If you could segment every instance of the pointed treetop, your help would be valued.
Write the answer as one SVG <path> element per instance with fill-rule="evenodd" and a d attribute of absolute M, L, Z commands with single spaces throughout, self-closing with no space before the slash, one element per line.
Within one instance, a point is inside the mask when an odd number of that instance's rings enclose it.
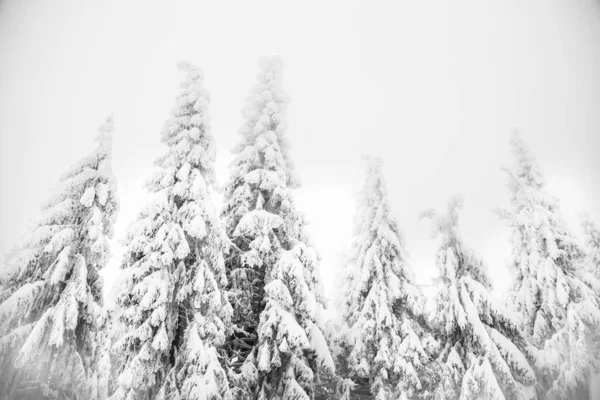
<path fill-rule="evenodd" d="M 372 156 L 364 153 L 361 155 L 361 159 L 367 163 L 367 173 L 370 175 L 375 174 L 380 175 L 383 161 L 381 157 L 377 156 Z"/>
<path fill-rule="evenodd" d="M 289 154 L 290 143 L 286 133 L 287 129 L 286 117 L 289 97 L 282 86 L 282 62 L 277 57 L 263 58 L 260 63 L 260 70 L 256 77 L 256 81 L 251 88 L 242 111 L 244 122 L 238 131 L 243 139 L 231 151 L 238 156 L 231 163 L 238 166 L 246 165 L 235 174 L 245 175 L 256 168 L 273 171 L 281 171 L 279 179 L 283 179 L 287 187 L 291 189 L 300 187 L 300 181 L 294 171 L 294 165 Z M 256 157 L 257 152 L 262 153 L 263 157 Z M 231 179 L 235 182 L 239 177 Z"/>
<path fill-rule="evenodd" d="M 544 184 L 544 180 L 540 168 L 526 143 L 523 140 L 522 136 L 519 131 L 515 129 L 512 133 L 510 141 L 512 152 L 516 159 L 517 164 L 516 169 L 516 173 L 519 178 L 525 179 L 528 184 L 541 188 Z"/>
<path fill-rule="evenodd" d="M 98 133 L 95 140 L 99 143 L 100 147 L 107 150 L 107 157 L 111 157 L 112 141 L 112 137 L 114 130 L 114 117 L 112 113 L 106 117 L 104 122 L 98 128 Z"/>
<path fill-rule="evenodd" d="M 177 66 L 181 71 L 189 73 L 195 76 L 192 77 L 198 79 L 203 80 L 204 76 L 204 75 L 201 69 L 193 63 L 189 61 L 185 60 L 184 60 L 177 62 Z"/>
<path fill-rule="evenodd" d="M 383 195 L 387 194 L 387 191 L 384 178 L 382 172 L 382 166 L 383 162 L 381 157 L 375 156 L 371 156 L 366 154 L 362 154 L 361 159 L 367 163 L 367 170 L 366 168 L 367 179 L 363 190 L 367 197 L 371 197 L 375 193 L 379 193 Z"/>
<path fill-rule="evenodd" d="M 449 228 L 458 226 L 459 218 L 459 212 L 462 208 L 464 203 L 464 197 L 459 194 L 454 194 L 449 200 L 447 207 L 448 211 L 446 215 L 440 215 L 433 209 L 429 209 L 422 211 L 419 215 L 419 220 L 427 218 L 432 220 L 433 223 L 432 228 L 432 237 L 436 237 L 440 232 L 440 230 L 449 229 Z"/>
<path fill-rule="evenodd" d="M 279 56 L 275 55 L 275 56 L 261 58 L 260 63 L 261 73 L 267 77 L 267 81 L 273 81 L 277 83 L 280 83 L 282 79 L 283 62 Z"/>
<path fill-rule="evenodd" d="M 104 123 L 99 126 L 98 129 L 99 132 L 113 132 L 114 128 L 114 117 L 113 113 L 110 113 L 105 119 Z"/>
<path fill-rule="evenodd" d="M 451 221 L 453 225 L 457 225 L 459 217 L 459 212 L 462 208 L 464 204 L 464 198 L 461 194 L 456 194 L 451 197 L 448 204 L 448 214 Z"/>

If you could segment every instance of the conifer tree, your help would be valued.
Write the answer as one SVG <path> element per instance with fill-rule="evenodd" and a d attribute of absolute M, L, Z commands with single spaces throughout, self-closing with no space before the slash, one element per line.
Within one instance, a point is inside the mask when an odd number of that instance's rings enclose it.
<path fill-rule="evenodd" d="M 598 356 L 597 338 L 600 321 L 600 313 L 594 292 L 598 286 L 598 282 L 585 266 L 585 253 L 567 227 L 560 213 L 558 200 L 546 193 L 544 180 L 539 167 L 527 146 L 516 132 L 512 135 L 511 144 L 516 165 L 508 171 L 511 211 L 498 211 L 499 216 L 506 220 L 512 231 L 512 254 L 511 267 L 514 281 L 510 299 L 520 317 L 521 328 L 530 345 L 538 377 L 540 397 L 553 399 L 574 398 L 587 386 L 585 382 L 592 360 Z"/>
<path fill-rule="evenodd" d="M 524 352 L 525 344 L 519 332 L 516 321 L 512 318 L 510 312 L 494 300 L 490 293 L 492 287 L 487 268 L 479 256 L 465 245 L 459 230 L 458 221 L 462 201 L 461 197 L 454 197 L 449 201 L 447 215 L 438 215 L 433 211 L 425 211 L 422 216 L 433 219 L 433 235 L 441 235 L 441 242 L 436 257 L 436 263 L 439 273 L 439 290 L 436 296 L 436 307 L 432 315 L 432 324 L 436 330 L 440 347 L 438 358 L 441 371 L 439 386 L 434 393 L 435 399 L 521 399 L 524 392 L 524 387 L 533 384 L 535 377 Z"/>
<path fill-rule="evenodd" d="M 581 213 L 580 216 L 582 226 L 584 234 L 584 250 L 586 253 L 586 264 L 588 268 L 587 271 L 594 275 L 597 280 L 598 286 L 592 285 L 597 298 L 597 304 L 600 304 L 600 230 L 592 219 L 591 215 L 587 213 Z M 596 338 L 600 340 L 600 334 Z"/>
<path fill-rule="evenodd" d="M 54 194 L 43 207 L 41 219 L 29 233 L 23 243 L 12 251 L 0 283 L 2 288 L 0 310 L 0 397 L 26 396 L 55 398 L 96 399 L 103 398 L 101 365 L 98 365 L 98 337 L 102 319 L 102 280 L 98 273 L 107 264 L 109 257 L 109 245 L 118 208 L 116 184 L 111 168 L 111 142 L 113 122 L 110 117 L 99 128 L 98 147 L 92 154 L 82 159 L 63 175 Z"/>
<path fill-rule="evenodd" d="M 423 315 L 424 298 L 414 282 L 414 274 L 408 263 L 403 239 L 396 221 L 392 215 L 387 197 L 387 191 L 381 170 L 381 159 L 370 159 L 368 163 L 367 178 L 361 193 L 355 218 L 354 236 L 347 267 L 350 273 L 344 298 L 343 314 L 349 329 L 348 364 L 352 376 L 360 382 L 370 384 L 371 391 L 376 399 L 408 399 L 422 388 L 419 376 L 427 360 L 427 355 L 421 342 L 419 328 L 413 317 Z M 396 313 L 393 307 L 397 304 Z"/>
<path fill-rule="evenodd" d="M 580 213 L 582 227 L 584 232 L 584 236 L 585 250 L 587 250 L 587 261 L 588 270 L 598 279 L 600 279 L 600 231 L 592 219 L 591 215 L 587 213 Z M 589 391 L 589 399 L 600 394 L 600 359 L 593 359 L 590 368 L 588 376 L 588 386 L 586 390 L 582 390 L 584 397 L 587 391 Z M 598 302 L 600 302 L 600 291 L 596 290 L 596 297 Z M 595 338 L 600 341 L 600 334 Z"/>
<path fill-rule="evenodd" d="M 224 207 L 222 214 L 228 236 L 233 244 L 227 264 L 231 293 L 235 331 L 228 344 L 232 380 L 237 389 L 236 397 L 242 399 L 311 399 L 320 370 L 332 371 L 334 367 L 322 330 L 321 312 L 324 302 L 318 271 L 318 257 L 306 235 L 304 217 L 296 210 L 292 189 L 299 186 L 288 151 L 289 145 L 286 135 L 286 113 L 288 97 L 281 87 L 282 76 L 280 59 L 263 59 L 257 83 L 252 87 L 243 111 L 244 123 L 240 130 L 241 142 L 232 150 L 236 155 L 230 166 L 230 178 L 225 189 Z"/>
<path fill-rule="evenodd" d="M 146 185 L 154 198 L 129 228 L 126 253 L 122 264 L 126 277 L 115 308 L 127 333 L 114 345 L 115 352 L 122 355 L 117 389 L 111 398 L 126 399 L 166 398 L 171 399 L 226 399 L 230 397 L 228 381 L 219 356 L 219 348 L 223 343 L 229 324 L 231 309 L 223 289 L 226 285 L 223 252 L 225 237 L 212 202 L 212 190 L 215 183 L 214 163 L 215 157 L 215 144 L 211 133 L 208 109 L 209 97 L 202 85 L 203 73 L 188 61 L 177 64 L 186 75 L 169 118 L 161 134 L 163 142 L 168 148 L 165 154 L 156 160 L 157 170 Z"/>

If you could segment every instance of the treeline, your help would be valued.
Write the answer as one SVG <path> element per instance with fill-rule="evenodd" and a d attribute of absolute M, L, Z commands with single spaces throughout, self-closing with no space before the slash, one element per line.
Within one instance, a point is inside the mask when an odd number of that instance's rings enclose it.
<path fill-rule="evenodd" d="M 305 218 L 296 208 L 293 191 L 299 185 L 289 153 L 286 119 L 288 97 L 282 87 L 282 63 L 276 58 L 263 60 L 242 112 L 244 119 L 220 210 L 215 207 L 215 142 L 211 130 L 208 93 L 203 87 L 203 73 L 191 63 L 178 64 L 186 75 L 160 138 L 166 149 L 146 185 L 152 197 L 128 228 L 115 305 L 103 306 L 101 271 L 108 262 L 114 225 L 119 207 L 117 185 L 111 170 L 112 117 L 99 127 L 97 150 L 74 165 L 61 179 L 56 191 L 43 206 L 42 216 L 23 242 L 10 252 L 0 275 L 0 397 L 10 399 L 247 400 L 286 399 L 586 399 L 600 356 L 600 232 L 589 217 L 582 218 L 586 241 L 579 244 L 561 216 L 557 200 L 546 192 L 542 175 L 533 155 L 516 133 L 511 140 L 515 163 L 507 172 L 511 209 L 495 211 L 511 227 L 513 284 L 504 304 L 491 297 L 492 284 L 485 261 L 462 239 L 459 226 L 460 196 L 450 199 L 446 212 L 425 211 L 421 216 L 431 221 L 433 234 L 441 241 L 435 258 L 439 274 L 433 310 L 428 308 L 408 262 L 403 235 L 389 205 L 380 159 L 368 158 L 365 183 L 358 200 L 351 249 L 345 256 L 335 301 L 340 316 L 329 321 L 325 319 L 326 300 L 319 273 L 319 257 L 307 234 Z"/>

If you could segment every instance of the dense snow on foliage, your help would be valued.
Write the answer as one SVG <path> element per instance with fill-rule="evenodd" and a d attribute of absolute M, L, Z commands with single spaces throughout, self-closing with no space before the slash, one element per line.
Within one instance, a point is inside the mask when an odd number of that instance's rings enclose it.
<path fill-rule="evenodd" d="M 318 257 L 306 235 L 304 218 L 296 209 L 292 190 L 299 185 L 290 159 L 286 120 L 288 97 L 282 87 L 282 65 L 278 58 L 262 60 L 256 82 L 250 91 L 243 111 L 244 123 L 240 130 L 241 141 L 233 150 L 235 157 L 230 166 L 230 177 L 225 189 L 224 207 L 222 213 L 224 224 L 231 243 L 230 256 L 227 263 L 233 309 L 234 334 L 229 338 L 228 349 L 232 379 L 236 387 L 235 396 L 242 399 L 311 399 L 321 372 L 333 373 L 334 366 L 323 332 L 322 312 L 324 301 L 318 270 Z"/>
<path fill-rule="evenodd" d="M 447 213 L 441 216 L 432 211 L 425 211 L 422 216 L 432 219 L 434 235 L 442 237 L 436 258 L 436 263 L 439 273 L 439 290 L 436 296 L 436 307 L 431 317 L 440 348 L 437 361 L 440 365 L 439 385 L 434 394 L 434 399 L 524 399 L 524 386 L 533 384 L 535 377 L 528 361 L 524 342 L 512 313 L 496 302 L 489 293 L 492 287 L 487 267 L 478 255 L 464 244 L 459 228 L 459 212 L 463 202 L 458 195 L 449 201 Z"/>
<path fill-rule="evenodd" d="M 110 117 L 99 128 L 98 147 L 93 153 L 79 161 L 62 177 L 54 194 L 43 207 L 41 218 L 22 243 L 12 254 L 1 277 L 0 318 L 0 397 L 47 395 L 56 398 L 75 397 L 89 399 L 103 399 L 107 390 L 104 372 L 99 369 L 103 355 L 100 347 L 104 315 L 102 309 L 102 280 L 98 273 L 107 263 L 110 255 L 109 244 L 118 208 L 115 180 L 111 168 L 111 161 L 113 121 Z"/>
<path fill-rule="evenodd" d="M 600 228 L 596 226 L 590 215 L 586 213 L 581 215 L 581 222 L 584 233 L 585 240 L 584 245 L 588 255 L 588 266 L 591 272 L 600 280 Z"/>
<path fill-rule="evenodd" d="M 427 355 L 422 343 L 422 333 L 415 329 L 416 325 L 414 317 L 423 316 L 424 298 L 414 283 L 413 272 L 408 265 L 403 239 L 397 223 L 391 213 L 379 159 L 369 159 L 366 182 L 360 194 L 355 219 L 354 235 L 351 252 L 346 262 L 347 274 L 346 287 L 342 297 L 342 314 L 349 330 L 346 337 L 348 368 L 352 377 L 370 383 L 372 393 L 376 399 L 409 398 L 422 388 L 419 376 L 427 359 Z M 399 312 L 393 309 L 397 303 Z"/>
<path fill-rule="evenodd" d="M 511 211 L 499 211 L 499 215 L 506 220 L 512 231 L 512 257 L 511 268 L 514 274 L 514 283 L 510 299 L 519 315 L 521 328 L 530 345 L 530 349 L 538 375 L 539 393 L 553 399 L 574 398 L 586 388 L 589 369 L 599 355 L 598 338 L 600 323 L 600 312 L 598 305 L 599 281 L 586 265 L 585 252 L 567 227 L 561 216 L 557 199 L 546 193 L 543 177 L 533 155 L 516 132 L 510 140 L 516 165 L 508 171 Z"/>
<path fill-rule="evenodd" d="M 211 192 L 215 179 L 214 169 L 215 147 L 211 131 L 208 109 L 209 97 L 202 85 L 203 73 L 191 63 L 183 62 L 178 66 L 186 75 L 169 118 L 161 134 L 162 141 L 168 148 L 165 154 L 156 160 L 157 169 L 147 184 L 148 190 L 153 193 L 153 199 L 130 226 L 127 237 L 127 252 L 121 264 L 125 274 L 125 282 L 117 300 L 118 317 L 126 332 L 115 344 L 114 350 L 119 356 L 118 388 L 111 398 L 124 399 L 148 396 L 169 399 L 179 398 L 186 399 L 229 398 L 230 394 L 225 371 L 221 365 L 217 348 L 224 343 L 232 310 L 222 289 L 226 284 L 223 252 L 225 237 L 212 202 Z"/>
<path fill-rule="evenodd" d="M 328 310 L 320 276 L 321 260 L 307 233 L 307 222 L 294 201 L 300 184 L 292 160 L 287 121 L 289 98 L 283 88 L 282 62 L 275 57 L 263 59 L 242 111 L 243 121 L 229 168 L 229 176 L 220 194 L 215 175 L 216 148 L 202 70 L 188 61 L 177 64 L 185 75 L 159 139 L 165 147 L 146 186 L 150 198 L 129 226 L 123 245 L 118 279 L 110 290 L 110 304 L 103 304 L 101 270 L 107 266 L 118 207 L 117 186 L 111 170 L 113 117 L 99 127 L 97 150 L 70 168 L 24 241 L 12 249 L 0 269 L 0 399 L 139 400 L 535 400 L 592 399 L 600 391 L 600 230 L 590 215 L 581 214 L 582 238 L 574 237 L 561 215 L 558 200 L 547 193 L 540 167 L 517 133 L 510 139 L 516 164 L 507 170 L 510 208 L 495 213 L 506 222 L 510 230 L 512 287 L 500 303 L 491 293 L 492 284 L 486 263 L 464 242 L 459 225 L 462 197 L 452 197 L 444 214 L 426 210 L 421 216 L 431 221 L 433 239 L 440 242 L 434 259 L 438 277 L 429 284 L 417 284 L 412 268 L 424 268 L 408 259 L 408 244 L 393 213 L 380 158 L 367 158 L 366 177 L 357 198 L 352 237 L 337 254 L 332 310 Z M 438 288 L 426 303 L 423 290 Z M 331 231 L 343 235 L 343 223 Z"/>

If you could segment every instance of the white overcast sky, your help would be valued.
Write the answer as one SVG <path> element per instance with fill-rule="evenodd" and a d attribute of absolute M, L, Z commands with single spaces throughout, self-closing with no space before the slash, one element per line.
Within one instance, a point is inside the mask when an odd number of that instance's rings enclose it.
<path fill-rule="evenodd" d="M 350 241 L 355 195 L 364 178 L 361 153 L 383 156 L 392 209 L 405 233 L 411 264 L 419 280 L 425 282 L 436 273 L 433 263 L 437 241 L 431 239 L 429 223 L 416 218 L 424 208 L 444 209 L 449 196 L 458 192 L 465 196 L 462 227 L 469 244 L 485 256 L 499 291 L 508 284 L 506 264 L 510 254 L 507 229 L 489 211 L 508 204 L 502 167 L 511 163 L 508 138 L 513 127 L 519 129 L 539 160 L 552 193 L 559 196 L 566 219 L 578 233 L 576 213 L 585 209 L 600 223 L 600 0 L 412 1 L 125 1 L 1 0 L 0 5 L 0 252 L 5 253 L 37 218 L 39 206 L 66 168 L 93 149 L 96 128 L 108 113 L 115 112 L 114 169 L 119 185 L 121 208 L 116 233 L 120 239 L 146 199 L 141 183 L 149 174 L 153 159 L 164 151 L 158 135 L 173 104 L 181 76 L 174 64 L 186 58 L 205 70 L 205 87 L 210 91 L 213 134 L 218 146 L 218 171 L 220 182 L 226 181 L 230 150 L 239 139 L 240 109 L 257 72 L 259 57 L 280 54 L 284 64 L 284 86 L 291 98 L 289 113 L 291 153 L 304 186 L 297 193 L 298 204 L 311 222 L 310 230 L 323 257 L 322 273 L 331 297 L 335 254 Z M 120 251 L 116 246 L 108 281 L 116 277 Z"/>

